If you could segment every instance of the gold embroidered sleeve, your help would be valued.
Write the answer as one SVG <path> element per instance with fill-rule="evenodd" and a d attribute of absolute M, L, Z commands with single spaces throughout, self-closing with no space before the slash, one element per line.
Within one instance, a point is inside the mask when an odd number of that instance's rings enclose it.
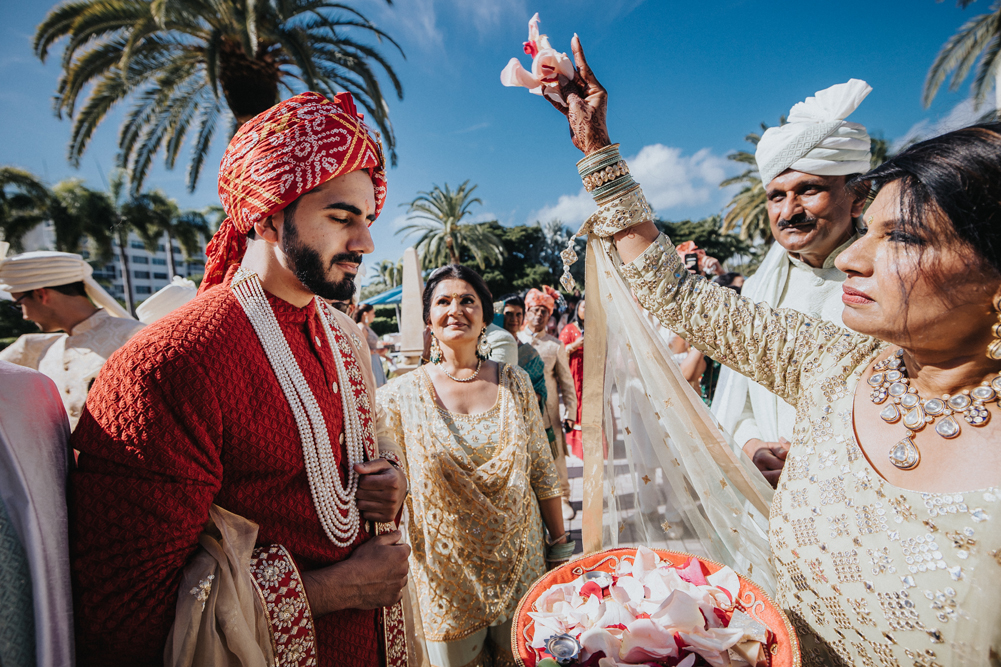
<path fill-rule="evenodd" d="M 507 366 L 513 377 L 509 385 L 515 397 L 518 414 L 524 421 L 528 445 L 530 465 L 530 481 L 538 501 L 562 495 L 547 436 L 543 427 L 541 414 L 536 396 L 529 377 L 526 372 L 515 366 Z"/>
<path fill-rule="evenodd" d="M 379 388 L 376 392 L 376 436 L 380 454 L 395 461 L 402 466 L 403 472 L 409 476 L 406 458 L 405 437 L 399 403 L 398 380 L 393 380 Z"/>
<path fill-rule="evenodd" d="M 815 375 L 827 361 L 838 360 L 864 346 L 869 349 L 878 344 L 874 339 L 839 327 L 829 322 L 814 319 L 794 310 L 771 308 L 763 303 L 756 304 L 729 289 L 688 272 L 667 236 L 662 234 L 641 255 L 621 268 L 623 276 L 630 284 L 640 303 L 664 324 L 702 352 L 760 384 L 793 405 L 797 404 L 804 380 Z"/>

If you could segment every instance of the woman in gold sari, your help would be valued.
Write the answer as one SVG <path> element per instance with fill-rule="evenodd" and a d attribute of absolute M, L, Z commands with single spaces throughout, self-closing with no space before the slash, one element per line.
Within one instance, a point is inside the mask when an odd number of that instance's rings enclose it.
<path fill-rule="evenodd" d="M 806 665 L 956 666 L 996 664 L 1001 647 L 1001 323 L 1001 123 L 973 126 L 916 144 L 849 185 L 851 196 L 865 196 L 870 187 L 877 193 L 865 217 L 866 233 L 836 259 L 844 274 L 845 328 L 789 310 L 772 310 L 686 271 L 670 240 L 654 227 L 651 209 L 609 139 L 605 123 L 606 93 L 589 68 L 576 37 L 573 44 L 578 73 L 573 81 L 560 80 L 573 141 L 586 155 L 577 167 L 600 207 L 582 229 L 598 239 L 589 245 L 613 261 L 643 306 L 699 350 L 766 387 L 797 408 L 797 422 L 770 509 L 769 538 L 779 601 L 800 634 Z M 769 203 L 798 216 L 809 193 L 769 188 Z"/>
<path fill-rule="evenodd" d="M 516 605 L 531 584 L 545 572 L 546 563 L 567 560 L 573 552 L 563 526 L 559 484 L 531 381 L 522 369 L 488 360 L 483 348 L 485 324 L 493 318 L 492 297 L 481 277 L 469 268 L 451 264 L 432 273 L 423 291 L 423 316 L 433 336 L 429 363 L 379 389 L 379 441 L 392 440 L 403 449 L 412 492 L 407 501 L 407 530 L 411 546 L 411 582 L 430 661 L 436 667 L 513 664 L 509 631 Z"/>

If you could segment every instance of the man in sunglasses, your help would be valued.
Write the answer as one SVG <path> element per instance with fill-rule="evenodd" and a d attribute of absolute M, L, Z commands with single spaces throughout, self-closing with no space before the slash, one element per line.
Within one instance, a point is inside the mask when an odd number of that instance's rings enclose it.
<path fill-rule="evenodd" d="M 131 338 L 144 325 L 131 317 L 91 276 L 92 268 L 80 255 L 57 252 L 29 252 L 0 261 L 0 288 L 10 293 L 13 299 L 9 305 L 17 309 L 24 319 L 34 322 L 43 333 L 24 335 L 0 353 L 0 359 L 39 371 L 54 380 L 68 415 L 71 428 L 75 428 L 83 410 L 89 388 L 109 356 Z"/>

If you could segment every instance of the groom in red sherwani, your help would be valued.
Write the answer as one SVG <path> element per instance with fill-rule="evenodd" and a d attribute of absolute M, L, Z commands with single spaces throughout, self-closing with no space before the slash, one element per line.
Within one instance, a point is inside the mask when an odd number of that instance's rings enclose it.
<path fill-rule="evenodd" d="M 407 657 L 398 626 L 391 630 L 385 609 L 399 602 L 406 581 L 408 549 L 396 531 L 375 537 L 371 522 L 396 522 L 408 487 L 393 452 L 377 452 L 373 432 L 374 389 L 367 351 L 352 321 L 314 297 L 336 300 L 350 299 L 361 256 L 374 250 L 369 230 L 387 196 L 384 161 L 379 141 L 368 132 L 347 93 L 330 100 L 305 92 L 244 123 L 231 142 L 220 166 L 219 194 L 228 217 L 212 240 L 199 297 L 141 332 L 109 359 L 92 389 L 72 443 L 81 456 L 71 479 L 71 537 L 78 665 L 164 665 L 164 645 L 174 619 L 182 572 L 196 551 L 213 503 L 260 526 L 250 570 L 265 606 L 278 665 L 394 666 Z M 325 456 L 336 477 L 321 476 Z"/>

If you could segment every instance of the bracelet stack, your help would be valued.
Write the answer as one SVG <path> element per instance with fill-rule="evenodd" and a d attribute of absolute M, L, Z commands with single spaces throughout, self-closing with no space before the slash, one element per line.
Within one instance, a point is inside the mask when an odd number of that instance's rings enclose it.
<path fill-rule="evenodd" d="M 606 205 L 640 187 L 630 175 L 628 166 L 619 153 L 619 144 L 614 144 L 587 156 L 577 163 L 578 171 L 586 189 L 592 196 L 599 207 Z"/>
<path fill-rule="evenodd" d="M 561 284 L 568 292 L 574 290 L 575 282 L 570 273 L 570 268 L 578 259 L 574 247 L 577 237 L 590 233 L 603 238 L 611 237 L 618 232 L 644 221 L 653 219 L 654 214 L 639 185 L 631 176 L 628 166 L 619 154 L 619 144 L 613 144 L 588 155 L 576 164 L 586 190 L 591 194 L 599 208 L 570 240 L 566 248 L 560 254 L 565 269 L 560 279 Z"/>
<path fill-rule="evenodd" d="M 550 543 L 547 539 L 547 548 L 545 554 L 545 561 L 550 563 L 567 561 L 572 557 L 576 546 L 576 541 L 570 540 L 561 544 L 556 544 Z M 561 539 L 565 536 L 561 537 L 556 539 Z"/>

